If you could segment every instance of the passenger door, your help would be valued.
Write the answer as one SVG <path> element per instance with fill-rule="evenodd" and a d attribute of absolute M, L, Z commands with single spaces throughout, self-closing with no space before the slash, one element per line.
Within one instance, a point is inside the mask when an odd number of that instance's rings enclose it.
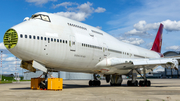
<path fill-rule="evenodd" d="M 74 51 L 75 53 L 76 49 L 76 44 L 75 37 L 74 36 L 70 36 L 69 44 L 70 48 L 70 51 Z"/>
<path fill-rule="evenodd" d="M 107 57 L 108 55 L 108 48 L 106 44 L 104 42 L 103 44 L 103 49 L 104 57 Z"/>

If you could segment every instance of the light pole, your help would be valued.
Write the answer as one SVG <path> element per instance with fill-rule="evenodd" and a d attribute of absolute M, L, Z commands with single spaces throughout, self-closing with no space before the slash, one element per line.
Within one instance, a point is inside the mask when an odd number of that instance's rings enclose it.
<path fill-rule="evenodd" d="M 15 74 L 16 84 L 17 82 L 17 73 L 18 75 L 17 70 L 17 57 L 14 58 L 16 58 L 15 63 L 15 72 L 16 70 Z"/>
<path fill-rule="evenodd" d="M 3 75 L 2 70 L 2 52 L 4 51 L 1 51 L 1 82 L 2 80 L 2 73 Z"/>

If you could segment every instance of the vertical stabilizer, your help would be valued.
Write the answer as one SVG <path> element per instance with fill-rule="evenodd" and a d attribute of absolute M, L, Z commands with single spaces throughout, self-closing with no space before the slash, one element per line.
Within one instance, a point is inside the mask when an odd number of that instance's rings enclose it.
<path fill-rule="evenodd" d="M 159 29 L 158 31 L 155 39 L 153 45 L 151 49 L 153 51 L 157 51 L 155 52 L 161 53 L 162 39 L 163 25 L 164 24 L 160 24 Z"/>

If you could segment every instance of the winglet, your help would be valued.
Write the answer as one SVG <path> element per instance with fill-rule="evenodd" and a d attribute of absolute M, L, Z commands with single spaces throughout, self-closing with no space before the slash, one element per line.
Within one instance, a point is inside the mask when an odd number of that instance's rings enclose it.
<path fill-rule="evenodd" d="M 155 39 L 152 47 L 151 50 L 156 52 L 161 53 L 162 39 L 163 25 L 164 24 L 160 24 L 159 29 L 158 31 Z"/>

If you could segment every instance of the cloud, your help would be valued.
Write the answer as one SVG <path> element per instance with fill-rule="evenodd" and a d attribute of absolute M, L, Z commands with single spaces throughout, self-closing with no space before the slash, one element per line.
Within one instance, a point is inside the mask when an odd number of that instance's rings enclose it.
<path fill-rule="evenodd" d="M 1 42 L 0 45 L 0 53 L 2 50 L 2 53 L 6 54 L 10 54 L 10 53 L 5 47 L 3 42 Z"/>
<path fill-rule="evenodd" d="M 74 20 L 81 21 L 85 21 L 86 17 L 87 18 L 93 13 L 102 13 L 102 11 L 104 8 L 99 7 L 96 9 L 95 9 L 91 6 L 94 4 L 89 2 L 82 4 L 81 4 L 70 2 L 65 2 L 55 5 L 53 5 L 53 8 L 57 8 L 61 6 L 65 7 L 66 8 L 66 12 L 61 12 L 53 13 L 61 16 L 67 17 Z M 71 6 L 73 5 L 77 5 L 77 7 L 69 7 L 67 6 Z M 100 12 L 94 12 L 98 10 Z M 101 12 L 100 11 L 101 9 Z"/>
<path fill-rule="evenodd" d="M 175 21 L 167 20 L 162 22 L 164 25 L 164 29 L 166 29 L 168 31 L 180 31 L 180 21 Z"/>
<path fill-rule="evenodd" d="M 176 45 L 172 46 L 166 47 L 166 50 L 171 50 L 176 51 L 180 51 L 180 46 L 177 46 Z"/>
<path fill-rule="evenodd" d="M 33 4 L 38 5 L 42 6 L 42 5 L 47 3 L 51 1 L 54 2 L 58 0 L 26 0 L 26 2 L 31 3 L 35 3 Z"/>
<path fill-rule="evenodd" d="M 126 35 L 135 35 L 140 36 L 144 35 L 148 35 L 150 34 L 145 31 L 139 31 L 135 29 L 132 30 L 124 33 Z"/>
<path fill-rule="evenodd" d="M 158 29 L 159 25 L 161 24 L 159 23 L 147 24 L 145 20 L 141 20 L 143 21 L 139 21 L 138 23 L 134 24 L 134 28 L 138 31 L 143 31 L 154 30 Z"/>
<path fill-rule="evenodd" d="M 9 57 L 4 60 L 6 61 L 16 61 L 16 58 L 14 57 Z"/>
<path fill-rule="evenodd" d="M 64 2 L 59 4 L 53 5 L 52 9 L 53 7 L 54 9 L 60 7 L 61 6 L 67 8 L 67 6 L 78 5 L 77 3 L 69 2 Z"/>
<path fill-rule="evenodd" d="M 59 12 L 55 14 L 60 15 L 74 20 L 80 21 L 84 21 L 85 19 L 86 18 L 90 15 L 88 14 L 87 14 L 80 12 L 75 13 L 77 12 Z"/>
<path fill-rule="evenodd" d="M 137 5 L 135 4 L 134 8 L 132 10 L 132 6 L 131 8 L 126 7 L 125 10 L 113 15 L 113 19 L 107 22 L 107 24 L 111 26 L 109 30 L 111 31 L 108 31 L 114 34 L 122 34 L 126 33 L 131 30 L 136 29 L 136 31 L 143 31 L 145 32 L 153 30 L 157 30 L 159 26 L 160 21 L 161 22 L 165 25 L 164 27 L 166 31 L 179 31 L 179 18 L 180 14 L 179 12 L 180 8 L 179 5 L 180 1 L 177 0 L 174 2 L 166 0 L 162 2 L 159 0 L 150 0 L 152 1 L 144 0 L 146 1 L 142 1 L 134 2 L 135 3 L 140 4 L 142 5 Z M 138 24 L 134 24 L 138 22 L 141 26 L 138 26 Z M 132 25 L 134 25 L 134 28 L 132 28 Z M 144 24 L 143 20 L 144 21 L 146 22 Z M 139 22 L 141 21 L 142 21 L 140 24 Z M 124 30 L 122 29 L 126 29 L 126 31 Z M 155 34 L 154 32 L 153 36 Z M 127 0 L 126 2 L 128 2 Z M 142 35 L 144 35 L 143 33 Z M 169 19 L 171 20 L 168 20 Z M 157 24 L 154 24 L 155 23 Z"/>
<path fill-rule="evenodd" d="M 151 49 L 152 48 L 153 42 L 149 42 L 151 43 L 146 44 L 146 48 L 149 49 Z"/>
<path fill-rule="evenodd" d="M 105 12 L 107 10 L 105 8 L 99 7 L 96 9 L 95 8 L 95 12 L 100 13 Z"/>
<path fill-rule="evenodd" d="M 120 37 L 118 38 L 120 41 L 124 41 L 123 42 L 135 45 L 139 45 L 138 46 L 144 43 L 144 40 L 139 38 L 126 38 Z"/>
<path fill-rule="evenodd" d="M 74 7 L 74 11 L 60 12 L 55 13 L 55 14 L 70 18 L 71 19 L 73 19 L 79 21 L 83 21 L 89 16 L 90 16 L 93 11 L 93 8 L 91 7 L 92 5 L 92 3 L 88 2 L 83 4 L 82 4 L 75 8 Z"/>
<path fill-rule="evenodd" d="M 133 25 L 134 29 L 124 33 L 126 35 L 135 35 L 139 36 L 150 35 L 152 34 L 150 34 L 146 31 L 153 30 L 158 30 L 160 24 L 161 22 L 164 26 L 164 29 L 167 31 L 180 31 L 180 21 L 175 21 L 167 20 L 160 22 L 147 24 L 145 20 L 142 20 L 137 23 Z"/>

